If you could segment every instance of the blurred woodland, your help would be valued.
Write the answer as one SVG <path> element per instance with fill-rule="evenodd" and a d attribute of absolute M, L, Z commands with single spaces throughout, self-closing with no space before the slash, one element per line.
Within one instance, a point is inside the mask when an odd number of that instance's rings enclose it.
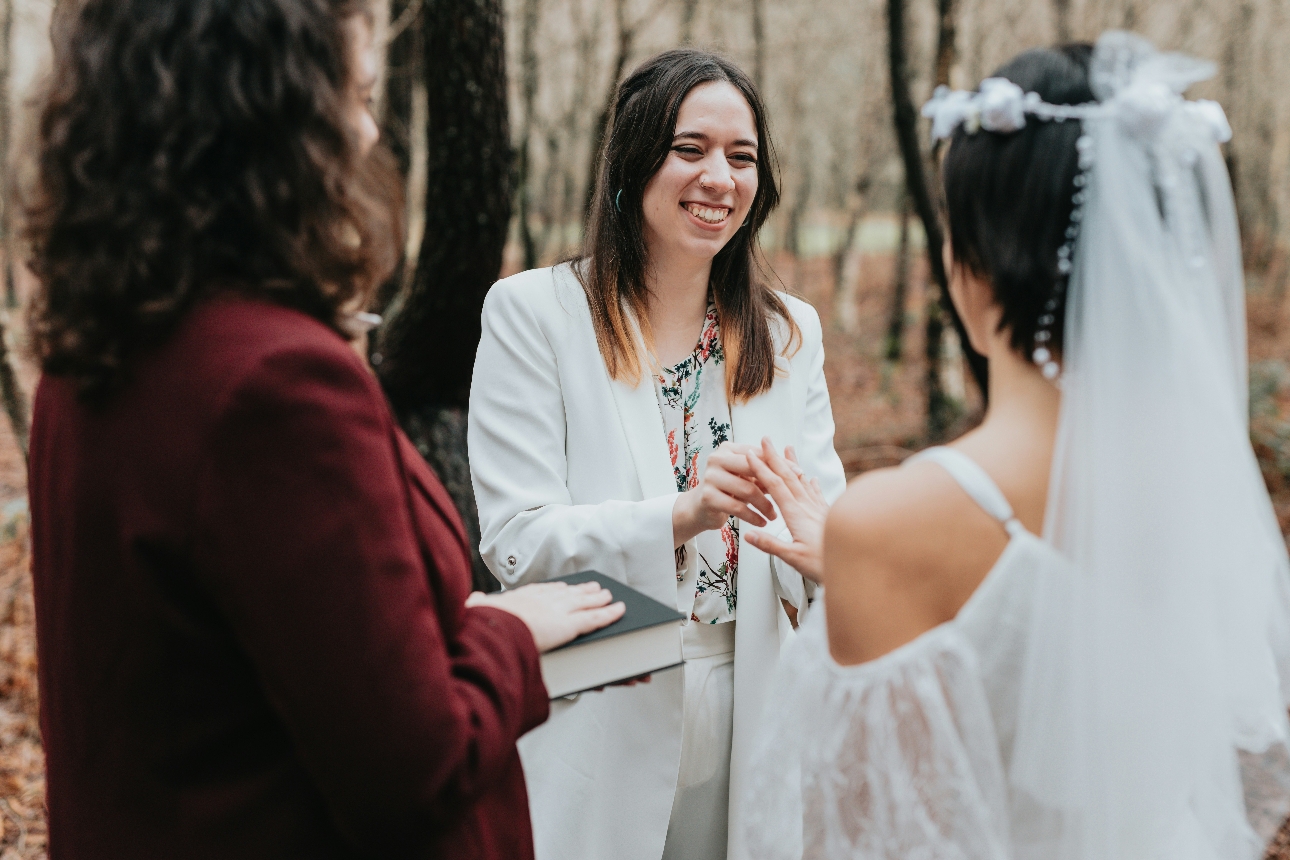
<path fill-rule="evenodd" d="M 615 84 L 641 60 L 682 43 L 722 51 L 750 71 L 766 96 L 782 173 L 783 204 L 761 235 L 771 276 L 815 305 L 826 325 L 827 370 L 837 423 L 836 444 L 851 472 L 892 464 L 929 443 L 958 433 L 980 417 L 981 393 L 945 305 L 939 258 L 935 170 L 925 125 L 915 112 L 939 82 L 970 88 L 1018 51 L 1059 41 L 1093 40 L 1107 28 L 1135 29 L 1162 47 L 1212 59 L 1218 74 L 1191 94 L 1221 101 L 1236 133 L 1226 152 L 1238 200 L 1246 252 L 1250 328 L 1252 436 L 1284 530 L 1290 521 L 1290 0 L 380 0 L 377 30 L 388 59 L 379 108 L 384 134 L 406 176 L 409 232 L 404 266 L 375 302 L 386 321 L 371 342 L 371 360 L 401 421 L 475 528 L 465 448 L 465 409 L 483 296 L 498 275 L 557 261 L 577 251 L 594 162 Z M 48 64 L 48 21 L 54 0 L 0 0 L 0 253 L 4 262 L 0 298 L 0 395 L 9 420 L 0 419 L 0 860 L 46 856 L 27 545 L 24 458 L 29 397 L 36 374 L 24 350 L 22 305 L 33 285 L 23 269 L 18 202 L 31 180 L 32 103 Z M 478 585 L 491 584 L 477 559 Z"/>

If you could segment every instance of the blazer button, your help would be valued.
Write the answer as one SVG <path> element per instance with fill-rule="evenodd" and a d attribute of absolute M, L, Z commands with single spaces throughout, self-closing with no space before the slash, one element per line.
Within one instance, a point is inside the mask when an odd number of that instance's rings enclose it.
<path fill-rule="evenodd" d="M 507 558 L 507 562 L 508 566 L 513 567 L 517 564 L 516 556 L 512 555 Z"/>

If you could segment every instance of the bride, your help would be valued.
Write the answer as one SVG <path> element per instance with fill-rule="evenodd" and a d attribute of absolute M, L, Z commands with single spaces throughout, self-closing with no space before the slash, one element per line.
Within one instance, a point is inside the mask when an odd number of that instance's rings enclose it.
<path fill-rule="evenodd" d="M 926 451 L 897 469 L 866 474 L 828 513 L 824 542 L 825 613 L 813 612 L 784 658 L 748 789 L 750 856 L 757 858 L 1043 858 L 1047 860 L 1210 860 L 1256 857 L 1262 849 L 1244 807 L 1238 750 L 1264 750 L 1287 739 L 1285 684 L 1278 658 L 1286 653 L 1287 557 L 1248 439 L 1242 268 L 1232 194 L 1219 147 L 1231 133 L 1217 104 L 1183 101 L 1182 91 L 1213 73 L 1210 64 L 1158 52 L 1133 35 L 1110 32 L 1096 44 L 1025 52 L 973 93 L 939 92 L 926 109 L 936 137 L 951 141 L 943 165 L 952 296 L 975 348 L 989 357 L 990 405 L 982 426 L 951 445 Z M 823 508 L 792 470 L 768 451 L 758 470 L 791 526 Z"/>

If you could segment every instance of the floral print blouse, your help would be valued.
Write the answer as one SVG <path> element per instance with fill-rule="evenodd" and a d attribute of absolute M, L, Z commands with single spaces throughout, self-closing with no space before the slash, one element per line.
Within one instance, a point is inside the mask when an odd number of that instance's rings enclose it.
<path fill-rule="evenodd" d="M 661 371 L 654 379 L 673 471 L 679 493 L 697 487 L 711 452 L 731 438 L 731 422 L 724 377 L 724 356 L 715 306 L 709 305 L 700 339 L 693 353 L 681 363 Z M 738 521 L 732 516 L 721 529 L 701 533 L 696 537 L 698 574 L 692 620 L 710 625 L 735 620 L 739 539 Z M 684 544 L 676 550 L 677 578 L 682 582 L 687 549 Z"/>

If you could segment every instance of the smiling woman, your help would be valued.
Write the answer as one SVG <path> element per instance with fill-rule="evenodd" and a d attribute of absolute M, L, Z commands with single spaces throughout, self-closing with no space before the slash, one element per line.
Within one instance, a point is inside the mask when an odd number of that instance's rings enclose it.
<path fill-rule="evenodd" d="M 779 201 L 776 157 L 760 95 L 747 75 L 724 58 L 695 50 L 668 51 L 643 64 L 620 86 L 588 220 L 585 265 L 576 270 L 592 310 L 597 339 L 612 377 L 632 380 L 641 373 L 632 318 L 647 344 L 657 336 L 668 340 L 670 321 L 687 316 L 695 329 L 709 293 L 726 325 L 725 346 L 732 368 L 727 385 L 730 396 L 744 400 L 768 389 L 774 374 L 771 321 L 786 323 L 789 344 L 794 347 L 800 334 L 782 299 L 771 289 L 758 268 L 756 234 Z M 685 313 L 676 314 L 674 301 L 649 301 L 660 286 L 675 295 L 679 289 L 692 295 Z"/>
<path fill-rule="evenodd" d="M 766 458 L 792 469 L 768 448 L 790 446 L 801 470 L 820 479 L 813 491 L 830 500 L 843 492 L 843 470 L 835 452 L 818 317 L 807 304 L 773 290 L 758 265 L 756 234 L 778 201 L 774 150 L 762 101 L 748 76 L 721 56 L 680 49 L 648 60 L 621 84 L 601 161 L 582 259 L 502 280 L 487 297 L 471 395 L 469 446 L 486 563 L 507 587 L 593 568 L 677 607 L 690 620 L 682 629 L 685 669 L 657 675 L 649 684 L 591 694 L 555 705 L 552 722 L 521 741 L 539 860 L 680 860 L 746 856 L 726 835 L 739 832 L 738 784 L 781 642 L 813 592 L 811 565 L 795 570 L 763 553 L 762 529 L 783 533 L 782 520 L 757 482 L 753 466 L 767 438 Z"/>

